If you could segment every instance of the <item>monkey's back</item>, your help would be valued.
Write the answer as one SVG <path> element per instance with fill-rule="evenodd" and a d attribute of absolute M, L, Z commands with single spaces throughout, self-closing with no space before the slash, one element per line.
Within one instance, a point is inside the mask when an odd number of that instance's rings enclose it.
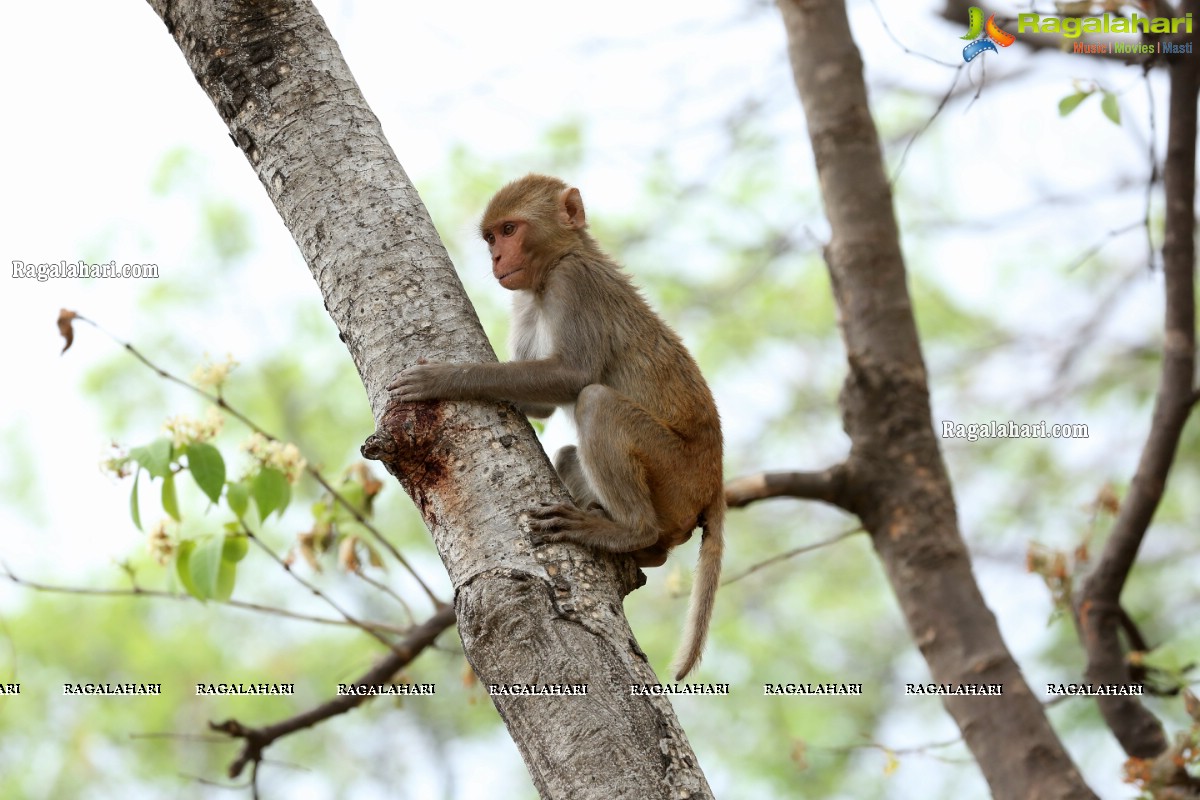
<path fill-rule="evenodd" d="M 577 336 L 597 344 L 597 381 L 614 389 L 638 403 L 685 440 L 711 442 L 714 437 L 720 442 L 720 423 L 713 398 L 699 368 L 678 335 L 655 312 L 619 266 L 600 252 L 594 255 L 568 254 L 552 271 L 545 288 L 551 306 L 564 309 L 561 319 L 548 320 L 556 346 L 571 348 L 577 343 L 562 340 Z"/>

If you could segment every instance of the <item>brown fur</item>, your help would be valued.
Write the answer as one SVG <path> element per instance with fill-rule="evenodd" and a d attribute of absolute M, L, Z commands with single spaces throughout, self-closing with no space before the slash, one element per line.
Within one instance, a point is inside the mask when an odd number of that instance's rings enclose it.
<path fill-rule="evenodd" d="M 676 334 L 662 321 L 587 231 L 581 194 L 554 177 L 531 175 L 506 185 L 491 199 L 479 228 L 493 255 L 493 272 L 502 285 L 515 291 L 512 333 L 513 361 L 500 364 L 418 364 L 404 370 L 390 386 L 402 400 L 495 399 L 512 401 L 533 416 L 546 416 L 558 405 L 573 412 L 581 443 L 559 450 L 555 467 L 571 494 L 575 505 L 554 505 L 532 512 L 531 532 L 539 542 L 573 541 L 606 551 L 631 553 L 640 566 L 661 566 L 672 548 L 688 540 L 697 525 L 704 528 L 686 631 L 672 671 L 679 681 L 699 662 L 718 586 L 723 548 L 724 502 L 720 421 L 710 392 L 697 365 Z"/>

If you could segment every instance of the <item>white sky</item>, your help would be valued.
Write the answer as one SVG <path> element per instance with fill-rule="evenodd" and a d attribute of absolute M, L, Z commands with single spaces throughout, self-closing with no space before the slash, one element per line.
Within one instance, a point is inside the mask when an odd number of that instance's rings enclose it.
<path fill-rule="evenodd" d="M 95 470 L 107 438 L 77 399 L 79 379 L 88 366 L 111 352 L 111 345 L 89 332 L 62 359 L 54 320 L 60 307 L 76 308 L 123 338 L 134 335 L 139 290 L 136 281 L 38 283 L 11 279 L 12 261 L 55 262 L 97 253 L 121 263 L 156 262 L 168 281 L 194 234 L 194 212 L 175 200 L 152 196 L 148 187 L 165 153 L 181 145 L 202 155 L 212 182 L 254 215 L 265 262 L 297 260 L 294 244 L 158 18 L 142 3 L 69 2 L 53 7 L 25 3 L 11 9 L 2 60 L 22 78 L 0 86 L 0 102 L 11 113 L 0 150 L 0 260 L 0 331 L 7 343 L 0 357 L 17 390 L 0 396 L 0 424 L 17 425 L 37 452 L 73 454 L 36 463 L 47 519 L 33 530 L 27 521 L 0 508 L 0 518 L 16 535 L 5 538 L 4 558 L 16 568 L 52 558 L 56 567 L 94 564 L 121 554 L 128 543 L 108 536 L 80 535 L 98 520 L 121 520 L 126 516 L 124 492 Z M 731 70 L 731 44 L 758 57 L 740 60 L 739 79 L 756 81 L 781 63 L 782 33 L 770 17 L 742 32 L 724 27 L 735 3 L 710 4 L 702 17 L 689 4 L 617 2 L 581 22 L 550 3 L 526 4 L 554 43 L 534 51 L 513 45 L 532 33 L 526 14 L 480 5 L 319 3 L 321 9 L 405 168 L 416 180 L 438 169 L 455 142 L 488 157 L 528 153 L 547 127 L 574 116 L 588 119 L 597 179 L 588 185 L 589 206 L 597 212 L 636 191 L 649 151 L 676 130 L 689 131 L 677 154 L 703 164 L 711 143 L 701 126 L 740 96 L 741 88 L 731 81 L 729 101 L 709 97 L 709 108 L 670 103 L 678 82 L 704 85 Z M 245 353 L 246 342 L 269 337 L 269 328 L 235 316 L 203 329 L 204 351 Z M 316 293 L 305 268 L 299 264 L 270 272 L 271 294 Z M 58 503 L 51 485 L 72 486 L 73 503 Z M 683 18 L 696 31 L 687 39 L 671 33 Z M 637 42 L 622 43 L 631 19 L 637 19 Z M 750 34 L 773 36 L 772 53 Z M 154 241 L 137 240 L 130 234 L 150 228 Z M 445 231 L 465 242 L 473 238 L 469 231 Z"/>

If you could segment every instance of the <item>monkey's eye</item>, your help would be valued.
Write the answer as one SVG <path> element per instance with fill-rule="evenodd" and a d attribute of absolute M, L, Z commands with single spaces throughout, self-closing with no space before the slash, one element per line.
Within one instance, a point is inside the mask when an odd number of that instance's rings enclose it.
<path fill-rule="evenodd" d="M 494 244 L 495 240 L 495 235 L 489 232 L 483 236 L 485 242 L 490 245 Z"/>
<path fill-rule="evenodd" d="M 506 222 L 502 227 L 502 234 L 505 236 L 511 236 L 515 232 L 516 228 L 515 223 L 511 222 Z"/>

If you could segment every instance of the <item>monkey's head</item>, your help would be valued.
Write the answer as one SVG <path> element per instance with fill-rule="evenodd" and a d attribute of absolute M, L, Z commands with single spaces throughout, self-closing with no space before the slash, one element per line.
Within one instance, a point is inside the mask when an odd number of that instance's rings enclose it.
<path fill-rule="evenodd" d="M 480 233 L 491 252 L 493 275 L 504 288 L 512 290 L 540 289 L 549 270 L 562 256 L 586 241 L 586 216 L 580 193 L 557 178 L 531 174 L 510 183 L 498 191 L 486 208 L 480 226 Z"/>

